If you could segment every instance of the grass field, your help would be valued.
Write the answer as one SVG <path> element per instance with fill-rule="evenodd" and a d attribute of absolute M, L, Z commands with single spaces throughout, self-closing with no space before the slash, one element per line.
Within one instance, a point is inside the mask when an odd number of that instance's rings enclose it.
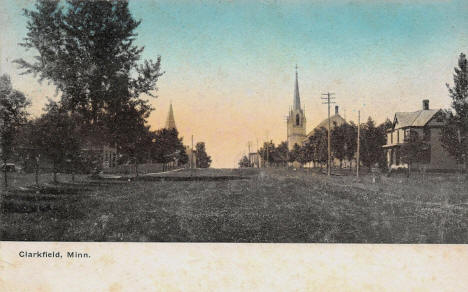
<path fill-rule="evenodd" d="M 468 243 L 468 184 L 455 174 L 439 174 L 415 175 L 409 179 L 404 176 L 383 177 L 374 184 L 369 174 L 358 180 L 350 175 L 328 177 L 322 174 L 303 170 L 267 169 L 218 170 L 209 169 L 194 171 L 184 170 L 167 174 L 173 176 L 242 176 L 248 179 L 205 181 L 152 181 L 148 180 L 92 181 L 82 176 L 77 178 L 78 183 L 70 184 L 70 177 L 60 176 L 63 183 L 58 186 L 49 185 L 40 189 L 23 189 L 19 187 L 34 184 L 34 176 L 16 175 L 12 178 L 14 187 L 1 197 L 3 202 L 0 226 L 0 240 L 62 241 L 180 241 L 203 242 L 290 242 L 385 243 Z M 50 175 L 41 175 L 41 182 L 51 181 Z"/>

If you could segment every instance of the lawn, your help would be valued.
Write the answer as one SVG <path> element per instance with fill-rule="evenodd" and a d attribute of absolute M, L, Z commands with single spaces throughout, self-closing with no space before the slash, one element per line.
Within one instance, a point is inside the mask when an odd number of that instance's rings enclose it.
<path fill-rule="evenodd" d="M 49 185 L 41 189 L 22 189 L 18 187 L 34 184 L 34 177 L 29 175 L 14 175 L 13 188 L 2 196 L 3 204 L 0 226 L 0 240 L 62 241 L 135 241 L 250 242 L 421 243 L 468 243 L 468 184 L 456 174 L 417 174 L 409 178 L 401 175 L 385 176 L 373 184 L 371 175 L 366 175 L 358 180 L 350 175 L 328 177 L 315 171 L 278 169 L 259 169 L 225 170 L 209 169 L 205 170 L 170 172 L 167 176 L 240 176 L 245 179 L 187 181 L 159 180 L 110 180 L 92 181 L 81 175 L 73 185 L 68 176 L 59 176 L 63 183 L 58 186 Z M 43 183 L 50 180 L 50 176 L 44 175 L 40 178 Z"/>

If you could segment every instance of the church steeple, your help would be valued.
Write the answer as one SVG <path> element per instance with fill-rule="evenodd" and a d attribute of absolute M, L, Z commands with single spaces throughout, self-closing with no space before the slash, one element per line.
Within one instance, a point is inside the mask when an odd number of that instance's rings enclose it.
<path fill-rule="evenodd" d="M 292 110 L 290 107 L 289 115 L 287 119 L 287 131 L 288 149 L 291 150 L 295 148 L 295 144 L 302 146 L 304 141 L 306 138 L 306 119 L 304 110 L 301 107 L 300 96 L 299 92 L 298 77 L 297 66 L 296 64 L 294 96 Z"/>
<path fill-rule="evenodd" d="M 172 104 L 171 102 L 170 106 L 165 128 L 168 129 L 176 129 L 175 121 L 174 116 Z"/>
<path fill-rule="evenodd" d="M 294 97 L 293 106 L 293 110 L 300 110 L 301 108 L 300 98 L 298 82 L 298 78 L 297 65 L 296 66 L 296 71 L 295 78 L 296 76 L 295 83 Z"/>

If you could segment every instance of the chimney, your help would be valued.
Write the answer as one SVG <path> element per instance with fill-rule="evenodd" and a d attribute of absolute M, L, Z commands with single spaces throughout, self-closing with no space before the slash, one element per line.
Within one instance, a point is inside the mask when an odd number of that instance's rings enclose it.
<path fill-rule="evenodd" d="M 427 99 L 425 99 L 422 101 L 423 105 L 423 110 L 429 110 L 429 100 Z"/>
<path fill-rule="evenodd" d="M 335 115 L 338 115 L 339 113 L 339 106 L 335 106 Z"/>

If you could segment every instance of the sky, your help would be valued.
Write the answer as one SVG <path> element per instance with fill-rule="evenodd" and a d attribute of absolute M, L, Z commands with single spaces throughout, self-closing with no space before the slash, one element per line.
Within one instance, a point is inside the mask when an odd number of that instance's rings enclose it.
<path fill-rule="evenodd" d="M 164 74 L 158 82 L 157 99 L 150 99 L 155 110 L 148 121 L 153 129 L 164 127 L 170 102 L 173 106 L 176 124 L 185 144 L 189 145 L 193 134 L 195 143 L 203 140 L 215 167 L 236 167 L 240 158 L 248 152 L 248 141 L 252 145 L 251 152 L 271 138 L 276 144 L 286 140 L 286 115 L 293 102 L 295 67 L 297 63 L 301 101 L 306 113 L 308 132 L 327 117 L 327 108 L 320 98 L 322 93 L 334 92 L 342 116 L 351 121 L 357 121 L 357 112 L 361 111 L 361 121 L 370 116 L 379 123 L 392 118 L 396 111 L 413 111 L 421 109 L 421 99 L 430 99 L 430 108 L 449 108 L 450 102 L 445 84 L 453 82 L 453 69 L 461 52 L 468 53 L 468 0 L 425 0 L 405 1 L 401 0 L 263 1 L 176 1 L 130 0 L 130 10 L 134 17 L 143 21 L 137 30 L 137 44 L 145 47 L 142 59 L 155 59 L 161 55 Z M 21 13 L 22 8 L 31 8 L 34 2 L 25 0 L 0 0 L 2 11 L 0 15 L 0 71 L 11 75 L 13 85 L 32 99 L 32 116 L 39 116 L 48 98 L 59 99 L 53 87 L 44 82 L 39 83 L 34 76 L 22 75 L 12 60 L 20 57 L 31 58 L 34 54 L 17 45 L 26 34 L 26 19 Z"/>

